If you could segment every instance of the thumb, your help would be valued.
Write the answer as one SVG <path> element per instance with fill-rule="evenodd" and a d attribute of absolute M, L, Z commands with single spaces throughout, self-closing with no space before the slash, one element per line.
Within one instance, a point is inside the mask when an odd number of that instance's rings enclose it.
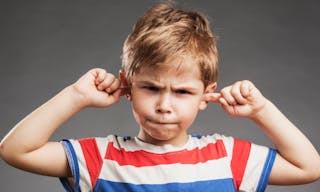
<path fill-rule="evenodd" d="M 219 103 L 219 99 L 221 98 L 221 94 L 219 93 L 206 93 L 203 97 L 205 98 L 203 99 L 207 102 L 210 102 Z"/>
<path fill-rule="evenodd" d="M 110 95 L 110 99 L 111 103 L 113 103 L 118 102 L 121 96 L 121 94 L 122 90 L 120 89 L 118 89 Z"/>

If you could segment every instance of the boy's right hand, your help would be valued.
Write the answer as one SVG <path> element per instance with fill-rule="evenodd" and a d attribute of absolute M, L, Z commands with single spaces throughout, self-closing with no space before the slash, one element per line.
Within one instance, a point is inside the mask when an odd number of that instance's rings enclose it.
<path fill-rule="evenodd" d="M 70 177 L 71 173 L 65 151 L 60 142 L 48 142 L 51 135 L 66 121 L 82 108 L 91 106 L 96 107 L 107 107 L 117 102 L 122 94 L 124 94 L 123 89 L 119 89 L 120 85 L 120 81 L 113 75 L 102 69 L 92 69 L 85 74 L 76 82 L 60 92 L 55 96 L 32 112 L 17 124 L 0 143 L 0 157 L 13 166 L 31 172 L 46 175 L 64 177 Z"/>
<path fill-rule="evenodd" d="M 113 74 L 109 73 L 105 70 L 100 68 L 94 68 L 89 71 L 85 74 L 76 82 L 71 86 L 75 92 L 77 96 L 80 96 L 80 103 L 81 107 L 107 107 L 119 101 L 120 97 L 124 92 L 120 88 L 120 80 L 116 78 Z"/>

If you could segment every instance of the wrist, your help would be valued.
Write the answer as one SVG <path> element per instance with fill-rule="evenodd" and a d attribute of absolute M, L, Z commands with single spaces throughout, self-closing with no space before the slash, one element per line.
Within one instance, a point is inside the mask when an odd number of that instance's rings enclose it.
<path fill-rule="evenodd" d="M 254 122 L 260 121 L 265 118 L 271 113 L 272 109 L 274 106 L 269 100 L 265 99 L 265 103 L 264 104 L 261 108 L 260 110 L 259 110 L 250 117 L 251 120 L 256 121 Z"/>
<path fill-rule="evenodd" d="M 75 85 L 71 85 L 62 90 L 62 94 L 66 97 L 66 99 L 74 110 L 79 111 L 84 108 L 88 106 L 89 104 L 86 98 L 83 94 L 80 94 L 74 86 Z"/>

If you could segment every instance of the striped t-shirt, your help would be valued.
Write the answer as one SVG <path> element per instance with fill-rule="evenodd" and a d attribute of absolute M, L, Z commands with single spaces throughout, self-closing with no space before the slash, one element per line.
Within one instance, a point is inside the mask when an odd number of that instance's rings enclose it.
<path fill-rule="evenodd" d="M 195 137 L 190 135 L 188 141 L 183 147 L 175 147 L 171 145 L 157 146 L 143 142 L 136 137 L 132 138 L 128 137 L 122 137 L 111 135 L 105 138 L 88 138 L 77 140 L 65 140 L 62 142 L 66 151 L 73 178 L 72 189 L 66 179 L 61 179 L 64 187 L 67 191 L 83 191 L 132 192 L 202 192 L 262 191 L 265 190 L 276 154 L 275 150 L 230 137 L 226 137 L 218 134 Z"/>

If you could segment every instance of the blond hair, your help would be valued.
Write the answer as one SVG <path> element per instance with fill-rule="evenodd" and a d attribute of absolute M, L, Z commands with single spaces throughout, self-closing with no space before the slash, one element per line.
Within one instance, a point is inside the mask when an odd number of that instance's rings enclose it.
<path fill-rule="evenodd" d="M 167 3 L 162 3 L 151 8 L 138 20 L 134 27 L 132 32 L 128 36 L 123 46 L 122 63 L 122 67 L 129 84 L 131 83 L 131 77 L 143 67 L 152 67 L 164 62 L 168 59 L 173 57 L 186 55 L 191 56 L 195 64 L 199 65 L 202 80 L 206 86 L 210 83 L 217 82 L 218 54 L 216 44 L 216 38 L 211 31 L 209 23 L 207 18 L 198 12 L 185 11 L 174 7 L 174 5 Z"/>

